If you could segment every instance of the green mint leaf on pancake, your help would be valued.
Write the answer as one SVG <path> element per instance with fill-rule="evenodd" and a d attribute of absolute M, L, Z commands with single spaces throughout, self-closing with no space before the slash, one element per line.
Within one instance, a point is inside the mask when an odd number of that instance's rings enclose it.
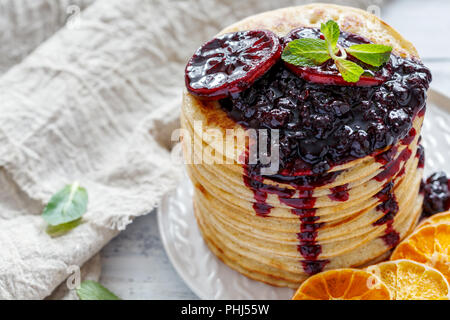
<path fill-rule="evenodd" d="M 81 218 L 87 210 L 88 196 L 86 189 L 81 187 L 77 181 L 71 185 L 68 185 L 52 196 L 49 202 L 45 208 L 42 215 L 43 219 L 51 226 L 58 226 L 75 221 Z"/>
<path fill-rule="evenodd" d="M 364 69 L 358 64 L 347 59 L 348 54 L 369 66 L 379 67 L 389 61 L 391 53 L 393 49 L 389 46 L 377 44 L 358 44 L 345 48 L 338 43 L 341 32 L 337 23 L 332 20 L 330 20 L 321 24 L 321 31 L 325 40 L 314 38 L 304 38 L 296 39 L 288 43 L 282 54 L 282 60 L 291 65 L 301 67 L 311 67 L 319 66 L 331 59 L 333 60 L 342 77 L 345 82 L 355 83 L 359 81 L 361 77 L 364 73 Z"/>
<path fill-rule="evenodd" d="M 354 83 L 360 80 L 360 76 L 364 73 L 364 69 L 357 64 L 348 60 L 344 60 L 344 59 L 339 58 L 335 60 L 335 63 L 344 80 L 348 82 Z"/>
<path fill-rule="evenodd" d="M 392 47 L 384 45 L 376 44 L 360 44 L 358 45 L 354 45 L 346 49 L 347 53 L 351 55 L 361 61 L 365 63 L 373 66 L 378 67 L 389 61 L 392 50 Z"/>
<path fill-rule="evenodd" d="M 283 52 L 282 55 L 282 60 L 290 64 L 298 66 L 315 66 L 316 64 L 310 59 L 300 55 L 294 53 L 291 49 L 287 47 Z"/>
<path fill-rule="evenodd" d="M 94 281 L 87 280 L 82 282 L 80 286 L 76 291 L 77 294 L 80 300 L 122 300 L 109 290 L 100 284 Z"/>
<path fill-rule="evenodd" d="M 320 39 L 306 38 L 294 40 L 287 45 L 282 55 L 282 59 L 287 62 L 293 64 L 297 66 L 307 66 L 320 65 L 332 58 L 329 56 L 327 45 L 325 41 Z"/>
<path fill-rule="evenodd" d="M 334 48 L 335 50 L 340 35 L 340 31 L 339 26 L 335 21 L 331 20 L 330 20 L 324 24 L 322 22 L 321 27 L 321 31 L 324 36 L 327 43 L 331 46 L 330 51 L 334 51 Z"/>

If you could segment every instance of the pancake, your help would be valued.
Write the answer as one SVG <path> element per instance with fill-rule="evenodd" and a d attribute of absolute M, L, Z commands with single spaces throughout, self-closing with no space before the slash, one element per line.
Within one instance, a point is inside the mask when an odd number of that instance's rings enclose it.
<path fill-rule="evenodd" d="M 246 135 L 247 128 L 240 124 L 227 113 L 219 101 L 201 99 L 185 91 L 181 111 L 182 140 L 187 172 L 194 186 L 194 212 L 203 237 L 211 251 L 227 265 L 250 278 L 276 286 L 296 288 L 311 275 L 326 270 L 349 267 L 361 267 L 387 258 L 391 249 L 413 231 L 421 212 L 423 197 L 419 192 L 423 173 L 421 158 L 420 137 L 424 114 L 418 113 L 412 117 L 407 135 L 383 148 L 375 150 L 368 155 L 353 156 L 319 172 L 312 170 L 290 174 L 281 167 L 276 175 L 267 176 L 256 174 L 247 161 L 250 146 L 256 142 Z M 267 29 L 281 37 L 298 27 L 319 27 L 322 22 L 333 19 L 340 25 L 341 30 L 363 36 L 373 42 L 392 46 L 395 56 L 419 60 L 418 54 L 413 45 L 378 18 L 364 11 L 335 5 L 315 4 L 267 12 L 247 18 L 223 30 L 220 34 L 244 30 Z"/>
<path fill-rule="evenodd" d="M 216 256 L 231 268 L 252 279 L 276 286 L 297 289 L 300 283 L 306 280 L 309 275 L 301 273 L 292 273 L 285 270 L 285 266 L 281 264 L 275 267 L 265 264 L 260 263 L 247 254 L 240 254 L 230 249 L 228 245 L 216 240 L 215 234 L 208 230 L 202 220 L 198 217 L 196 208 L 194 207 L 200 229 L 207 245 Z M 380 238 L 378 238 L 369 244 L 328 263 L 324 268 L 324 271 L 334 269 L 346 267 L 364 267 L 376 261 L 383 260 L 389 255 L 390 250 Z M 401 239 L 403 239 L 412 232 L 416 225 L 421 212 L 421 204 L 424 198 L 421 196 L 416 200 L 415 211 L 410 218 L 411 225 L 404 227 L 401 231 Z M 361 262 L 355 262 L 355 257 L 360 257 Z M 374 258 L 368 258 L 368 256 L 374 256 Z M 298 261 L 297 265 L 302 265 Z"/>
<path fill-rule="evenodd" d="M 232 195 L 236 195 L 247 203 L 248 199 L 252 199 L 253 195 L 252 191 L 247 188 L 244 183 L 241 175 L 240 181 L 235 181 L 227 180 L 220 175 L 221 170 L 216 170 L 216 172 L 205 170 L 199 166 L 188 166 L 188 171 L 190 176 L 194 176 L 201 184 L 210 188 L 209 185 L 213 181 L 211 188 L 217 188 Z M 310 193 L 309 190 L 303 191 L 294 190 L 279 184 L 271 186 L 276 186 L 277 194 L 270 193 L 266 202 L 274 207 L 278 207 L 291 208 L 281 201 L 287 198 L 282 195 L 291 190 L 296 192 L 286 199 L 300 199 L 315 198 L 315 207 L 318 208 L 326 207 L 335 205 L 336 201 L 333 200 L 333 191 L 334 187 L 328 189 L 324 192 L 319 193 L 314 190 Z M 373 178 L 363 183 L 355 183 L 355 185 L 345 184 L 346 186 L 340 192 L 346 191 L 348 199 L 345 201 L 356 201 L 362 198 L 367 198 L 380 191 L 380 187 L 384 186 L 385 180 L 379 181 Z M 401 172 L 408 162 L 404 161 L 400 161 L 401 164 L 394 176 Z M 410 161 L 414 158 L 417 146 L 412 144 L 411 149 L 411 154 Z M 376 172 L 383 172 L 381 170 Z"/>
<path fill-rule="evenodd" d="M 298 234 L 301 229 L 301 222 L 297 219 L 285 223 L 289 231 L 284 230 L 280 232 L 278 223 L 268 223 L 264 217 L 262 221 L 256 220 L 261 218 L 256 216 L 254 219 L 240 219 L 244 216 L 239 214 L 232 216 L 226 214 L 234 211 L 223 203 L 216 204 L 215 202 L 207 201 L 202 192 L 196 192 L 195 199 L 199 206 L 207 206 L 209 214 L 222 223 L 244 234 L 266 240 L 276 240 L 282 243 L 291 243 L 298 244 Z M 375 205 L 352 216 L 338 221 L 326 222 L 316 221 L 316 223 L 323 223 L 317 233 L 316 240 L 323 244 L 331 241 L 342 240 L 354 236 L 367 233 L 372 230 L 373 224 L 383 217 L 385 213 L 376 210 L 376 205 L 380 203 L 379 200 Z M 396 192 L 399 205 L 413 201 L 416 195 L 403 189 Z M 415 192 L 420 184 L 420 174 L 410 178 L 404 184 L 416 187 Z M 397 217 L 401 214 L 398 212 Z"/>
<path fill-rule="evenodd" d="M 205 215 L 205 219 L 215 228 L 218 234 L 224 237 L 224 241 L 232 241 L 236 242 L 252 251 L 259 251 L 263 254 L 267 255 L 282 256 L 288 256 L 293 258 L 297 261 L 302 258 L 298 249 L 298 242 L 284 242 L 278 239 L 274 240 L 267 237 L 263 239 L 251 233 L 245 233 L 224 223 L 211 214 L 210 211 L 203 207 L 200 202 L 197 202 L 197 209 L 200 214 L 206 212 L 210 213 Z M 382 236 L 386 229 L 386 225 L 377 225 L 371 224 L 367 231 L 359 235 L 349 232 L 345 233 L 345 237 L 332 239 L 328 241 L 322 241 L 316 238 L 321 245 L 321 254 L 316 258 L 322 258 L 327 259 L 334 256 L 340 255 L 375 238 Z M 402 209 L 398 212 L 394 220 L 394 225 L 403 222 L 408 218 L 414 204 L 414 195 L 403 199 L 403 203 L 399 201 L 399 205 Z M 410 193 L 412 195 L 417 194 L 420 186 L 420 179 L 416 179 L 415 183 Z M 339 230 L 345 232 L 346 227 L 338 226 Z M 270 234 L 267 230 L 265 234 Z"/>

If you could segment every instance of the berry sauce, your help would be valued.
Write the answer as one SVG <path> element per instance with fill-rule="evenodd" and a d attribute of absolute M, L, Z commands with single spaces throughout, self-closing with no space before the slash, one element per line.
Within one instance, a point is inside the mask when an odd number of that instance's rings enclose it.
<path fill-rule="evenodd" d="M 429 177 L 422 186 L 422 191 L 424 194 L 424 200 L 422 217 L 428 217 L 441 212 L 448 211 L 450 208 L 450 180 L 444 172 L 436 172 Z"/>
<path fill-rule="evenodd" d="M 232 119 L 247 128 L 262 129 L 280 129 L 280 166 L 279 175 L 287 177 L 327 173 L 332 167 L 373 154 L 393 145 L 402 139 L 407 139 L 412 127 L 412 121 L 419 112 L 424 110 L 427 90 L 431 81 L 431 73 L 420 61 L 399 57 L 392 53 L 391 60 L 379 71 L 391 76 L 380 86 L 363 87 L 326 85 L 307 82 L 289 70 L 283 62 L 279 62 L 268 72 L 248 89 L 229 98 L 220 100 L 220 105 Z M 351 42 L 356 43 L 358 38 L 356 35 Z"/>
<path fill-rule="evenodd" d="M 385 185 L 385 187 L 375 196 L 383 202 L 377 206 L 376 210 L 384 213 L 384 216 L 380 218 L 380 219 L 373 223 L 374 226 L 386 225 L 385 234 L 381 237 L 387 246 L 391 248 L 396 246 L 400 240 L 400 236 L 398 232 L 394 229 L 393 225 L 394 219 L 399 210 L 399 208 L 397 200 L 393 190 L 394 188 L 394 182 L 392 181 Z"/>
<path fill-rule="evenodd" d="M 264 177 L 260 175 L 262 164 L 244 164 L 244 183 L 254 194 L 254 209 L 257 215 L 267 217 L 273 207 L 267 203 L 268 194 L 276 195 L 281 203 L 291 208 L 291 213 L 299 217 L 300 223 L 298 251 L 303 258 L 301 262 L 305 273 L 311 275 L 322 271 L 329 261 L 319 259 L 322 249 L 316 239 L 319 229 L 324 226 L 316 215 L 314 189 L 332 183 L 343 171 L 329 172 L 336 166 L 371 155 L 384 165 L 383 170 L 375 179 L 379 181 L 386 181 L 385 188 L 376 196 L 383 202 L 376 208 L 385 214 L 373 226 L 386 225 L 386 230 L 382 238 L 388 247 L 394 247 L 401 237 L 393 228 L 394 217 L 398 212 L 398 205 L 393 189 L 393 177 L 402 174 L 404 163 L 413 155 L 408 146 L 396 157 L 398 149 L 394 146 L 399 142 L 407 146 L 415 139 L 416 133 L 412 126 L 413 120 L 417 115 L 423 116 L 425 112 L 426 95 L 431 79 L 430 71 L 418 60 L 400 57 L 392 54 L 389 62 L 380 68 L 365 66 L 365 77 L 375 79 L 377 85 L 332 85 L 307 81 L 280 60 L 249 88 L 219 101 L 221 108 L 235 121 L 248 129 L 279 129 L 280 167 L 277 174 Z M 283 46 L 291 40 L 303 37 L 320 37 L 319 29 L 303 28 L 295 30 L 279 41 Z M 343 32 L 338 43 L 344 47 L 360 43 L 370 43 L 366 38 Z M 348 201 L 348 186 L 340 186 L 330 190 L 329 198 L 334 201 Z M 312 71 L 331 76 L 336 73 L 334 64 L 328 62 Z M 263 183 L 264 178 L 289 185 L 294 188 L 284 188 Z"/>
<path fill-rule="evenodd" d="M 419 145 L 417 151 L 416 156 L 419 160 L 418 164 L 418 168 L 423 169 L 425 165 L 425 151 L 423 146 L 421 145 Z"/>
<path fill-rule="evenodd" d="M 328 196 L 331 200 L 343 202 L 347 201 L 349 198 L 348 188 L 348 184 L 344 184 L 346 185 L 339 186 L 331 189 L 330 190 L 332 193 Z"/>
<path fill-rule="evenodd" d="M 245 152 L 244 173 L 243 177 L 245 185 L 253 192 L 254 198 L 253 209 L 258 216 L 267 217 L 273 207 L 267 203 L 267 198 L 269 194 L 277 195 L 280 202 L 290 207 L 293 214 L 299 217 L 300 223 L 300 231 L 297 235 L 299 242 L 297 248 L 303 259 L 300 261 L 306 274 L 311 275 L 321 272 L 329 261 L 327 260 L 319 260 L 318 257 L 322 251 L 321 246 L 316 240 L 318 231 L 325 223 L 317 223 L 316 208 L 314 208 L 316 199 L 312 196 L 315 186 L 324 185 L 335 179 L 337 175 L 328 176 L 323 179 L 302 179 L 303 184 L 297 184 L 298 180 L 293 180 L 288 183 L 297 189 L 290 189 L 272 185 L 264 184 L 261 176 L 255 173 L 256 170 L 249 169 L 253 166 L 248 164 L 248 152 Z M 344 195 L 347 191 L 339 189 L 336 191 L 342 193 L 339 197 L 343 202 Z M 300 196 L 293 198 L 297 193 Z"/>
<path fill-rule="evenodd" d="M 409 148 L 405 148 L 396 159 L 388 163 L 384 166 L 384 170 L 375 177 L 375 181 L 376 180 L 380 182 L 388 179 L 391 178 L 398 173 L 402 171 L 403 171 L 404 165 L 401 169 L 401 165 L 408 161 L 412 154 L 411 150 Z M 394 147 L 390 149 L 396 149 L 398 148 Z M 379 161 L 377 158 L 375 159 Z"/>

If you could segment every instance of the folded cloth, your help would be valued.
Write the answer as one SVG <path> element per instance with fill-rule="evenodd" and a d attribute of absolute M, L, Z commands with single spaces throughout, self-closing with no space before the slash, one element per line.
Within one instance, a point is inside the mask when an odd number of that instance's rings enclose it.
<path fill-rule="evenodd" d="M 167 68 L 163 62 L 168 60 L 161 51 L 155 50 L 159 45 L 148 23 L 153 17 L 151 2 L 106 0 L 95 4 L 89 9 L 78 29 L 65 29 L 58 33 L 0 79 L 0 164 L 4 169 L 2 173 L 0 216 L 0 299 L 38 299 L 47 297 L 67 276 L 67 269 L 73 265 L 81 266 L 97 252 L 135 217 L 151 211 L 165 192 L 176 185 L 179 171 L 171 165 L 169 150 L 162 139 L 149 133 L 168 131 L 177 126 L 178 92 L 182 78 L 171 77 L 172 73 L 163 74 L 162 70 Z M 89 207 L 83 224 L 63 237 L 52 239 L 45 232 L 45 224 L 40 215 L 45 204 L 54 192 L 75 180 L 79 181 L 89 192 Z M 176 90 L 170 88 L 177 83 Z"/>
<path fill-rule="evenodd" d="M 101 273 L 101 261 L 100 254 L 97 254 L 84 264 L 80 269 L 80 282 L 86 280 L 97 281 L 98 283 Z M 75 290 L 71 290 L 73 283 L 69 287 L 65 281 L 56 288 L 50 296 L 45 299 L 50 300 L 79 300 Z M 67 280 L 72 280 L 73 276 Z M 75 276 L 75 273 L 71 274 Z"/>
<path fill-rule="evenodd" d="M 183 79 L 184 66 L 188 57 L 200 43 L 212 36 L 225 25 L 254 13 L 299 2 L 283 0 L 276 3 L 272 1 L 192 0 L 179 1 L 157 0 L 98 0 L 83 12 L 82 17 L 76 27 L 66 28 L 57 33 L 0 79 L 0 222 L 0 299 L 43 299 L 68 277 L 68 267 L 83 265 L 135 217 L 150 212 L 158 203 L 163 194 L 176 186 L 180 176 L 181 166 L 174 164 L 170 156 L 170 134 L 177 126 Z M 46 225 L 40 214 L 53 193 L 76 180 L 89 191 L 89 206 L 83 224 L 62 237 L 52 239 L 45 232 Z"/>
<path fill-rule="evenodd" d="M 95 0 L 0 0 L 0 73 L 6 71 L 13 65 L 18 63 L 33 50 L 46 39 L 58 30 L 68 21 L 74 26 L 76 25 L 76 20 L 80 12 Z"/>

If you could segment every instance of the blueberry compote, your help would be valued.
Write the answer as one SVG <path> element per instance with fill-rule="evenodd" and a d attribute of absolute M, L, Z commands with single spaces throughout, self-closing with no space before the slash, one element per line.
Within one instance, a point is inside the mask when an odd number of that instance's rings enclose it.
<path fill-rule="evenodd" d="M 402 168 L 398 167 L 412 155 L 407 147 L 396 164 L 389 163 L 395 153 L 381 153 L 401 140 L 406 146 L 416 136 L 412 128 L 413 120 L 416 115 L 422 116 L 425 111 L 426 93 L 432 78 L 430 72 L 420 61 L 392 55 L 390 61 L 379 69 L 363 65 L 367 82 L 354 85 L 332 85 L 308 81 L 281 61 L 277 63 L 248 89 L 219 101 L 222 109 L 235 121 L 247 128 L 262 129 L 279 129 L 280 143 L 280 168 L 277 174 L 266 178 L 291 185 L 293 190 L 266 185 L 260 173 L 261 165 L 245 165 L 244 182 L 254 193 L 254 209 L 259 216 L 267 216 L 273 208 L 266 203 L 268 194 L 276 194 L 282 203 L 291 208 L 292 213 L 298 216 L 301 222 L 298 249 L 303 258 L 301 262 L 306 273 L 313 274 L 321 271 L 329 261 L 318 259 L 322 249 L 316 240 L 318 230 L 322 225 L 316 215 L 314 189 L 333 182 L 341 172 L 329 171 L 335 166 L 370 155 L 379 156 L 376 160 L 384 164 L 384 176 L 377 178 L 390 180 Z M 392 184 L 388 183 L 378 196 L 381 203 L 377 209 L 386 214 L 375 225 L 386 225 L 384 240 L 388 246 L 393 246 L 399 241 L 399 236 L 392 227 L 393 219 L 398 210 Z M 303 28 L 294 30 L 285 38 L 281 39 L 281 45 L 302 37 L 321 37 L 319 29 Z M 342 33 L 338 43 L 344 47 L 369 41 L 362 37 L 347 33 Z M 335 66 L 330 61 L 307 72 L 333 77 L 336 73 Z M 347 201 L 348 193 L 344 186 L 330 190 L 329 198 L 335 201 Z M 389 160 L 384 163 L 383 157 Z"/>
<path fill-rule="evenodd" d="M 424 201 L 422 217 L 428 217 L 438 213 L 446 211 L 450 209 L 450 181 L 447 176 L 444 172 L 436 172 L 429 177 L 422 186 L 422 191 L 424 194 Z"/>

